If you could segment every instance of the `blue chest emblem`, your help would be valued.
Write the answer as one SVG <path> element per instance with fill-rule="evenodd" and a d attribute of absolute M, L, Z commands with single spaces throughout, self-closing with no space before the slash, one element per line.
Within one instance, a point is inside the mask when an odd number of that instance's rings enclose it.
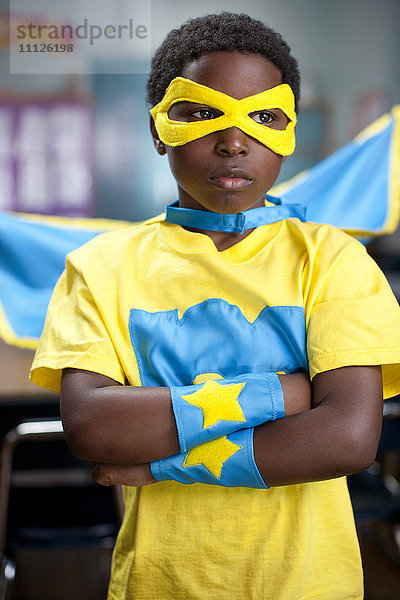
<path fill-rule="evenodd" d="M 267 371 L 282 371 L 289 373 L 308 369 L 304 308 L 295 306 L 265 307 L 251 324 L 238 307 L 216 297 L 189 307 L 179 319 L 177 309 L 167 311 L 151 312 L 139 309 L 131 309 L 129 323 L 131 340 L 138 364 L 142 384 L 146 386 L 165 386 L 190 385 L 197 376 L 203 373 L 218 373 L 228 379 L 244 373 Z"/>

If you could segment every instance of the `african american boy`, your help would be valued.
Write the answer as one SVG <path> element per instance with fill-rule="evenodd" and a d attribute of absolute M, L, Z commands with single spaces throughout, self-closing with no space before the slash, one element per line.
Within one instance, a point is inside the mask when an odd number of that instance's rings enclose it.
<path fill-rule="evenodd" d="M 171 31 L 154 56 L 148 87 L 153 141 L 160 156 L 166 154 L 178 187 L 178 199 L 162 215 L 120 231 L 99 236 L 67 257 L 66 269 L 56 287 L 32 371 L 32 381 L 61 393 L 61 410 L 67 442 L 78 457 L 95 462 L 94 479 L 105 485 L 124 483 L 125 514 L 114 551 L 109 600 L 236 600 L 359 599 L 363 598 L 362 567 L 345 475 L 366 469 L 375 459 L 381 429 L 382 399 L 400 393 L 400 310 L 385 278 L 361 244 L 332 226 L 305 222 L 304 210 L 266 195 L 277 178 L 284 158 L 292 153 L 300 86 L 297 65 L 281 35 L 246 15 L 223 13 L 194 19 Z"/>

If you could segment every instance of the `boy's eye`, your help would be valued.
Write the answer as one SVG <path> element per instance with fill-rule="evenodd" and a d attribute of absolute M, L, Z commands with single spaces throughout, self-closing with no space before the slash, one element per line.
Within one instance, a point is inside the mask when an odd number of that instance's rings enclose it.
<path fill-rule="evenodd" d="M 217 118 L 223 114 L 221 111 L 212 107 L 185 101 L 182 101 L 172 105 L 168 112 L 168 116 L 173 120 L 188 122 L 194 122 L 198 120 L 208 120 Z"/>
<path fill-rule="evenodd" d="M 211 109 L 207 108 L 202 108 L 204 109 L 200 109 L 190 112 L 190 116 L 203 120 L 207 120 L 215 118 L 219 116 L 216 112 Z"/>
<path fill-rule="evenodd" d="M 260 111 L 258 112 L 252 113 L 249 115 L 252 119 L 258 123 L 262 124 L 267 125 L 271 124 L 276 118 L 274 114 L 268 111 Z"/>
<path fill-rule="evenodd" d="M 274 129 L 280 130 L 284 130 L 288 124 L 289 120 L 285 114 L 279 109 L 274 109 L 273 111 L 269 110 L 264 110 L 253 112 L 248 115 L 256 122 Z"/>

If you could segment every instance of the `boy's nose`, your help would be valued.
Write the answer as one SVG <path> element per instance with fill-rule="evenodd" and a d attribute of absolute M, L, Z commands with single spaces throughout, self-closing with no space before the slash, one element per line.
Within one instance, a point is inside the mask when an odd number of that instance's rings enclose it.
<path fill-rule="evenodd" d="M 215 148 L 217 153 L 224 156 L 231 156 L 229 157 L 240 155 L 246 156 L 248 153 L 248 136 L 237 127 L 229 127 L 229 128 L 216 132 L 217 140 Z"/>

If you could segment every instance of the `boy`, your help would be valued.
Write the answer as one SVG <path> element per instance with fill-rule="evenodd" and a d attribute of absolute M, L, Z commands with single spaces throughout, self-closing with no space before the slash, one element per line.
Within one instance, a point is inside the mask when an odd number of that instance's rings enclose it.
<path fill-rule="evenodd" d="M 43 337 L 31 373 L 37 384 L 61 391 L 61 410 L 68 443 L 76 456 L 96 462 L 95 479 L 103 484 L 124 483 L 126 511 L 114 554 L 109 599 L 200 599 L 336 600 L 362 598 L 362 571 L 345 475 L 367 468 L 375 458 L 382 418 L 382 375 L 385 397 L 400 392 L 400 322 L 398 306 L 383 275 L 359 243 L 332 227 L 303 222 L 300 208 L 283 206 L 265 194 L 277 178 L 284 157 L 293 151 L 299 79 L 296 63 L 281 36 L 248 16 L 224 13 L 195 19 L 170 33 L 155 55 L 148 86 L 153 140 L 159 154 L 166 154 L 178 186 L 179 203 L 168 208 L 166 214 L 124 231 L 102 235 L 69 256 L 66 269 L 54 293 Z"/>

